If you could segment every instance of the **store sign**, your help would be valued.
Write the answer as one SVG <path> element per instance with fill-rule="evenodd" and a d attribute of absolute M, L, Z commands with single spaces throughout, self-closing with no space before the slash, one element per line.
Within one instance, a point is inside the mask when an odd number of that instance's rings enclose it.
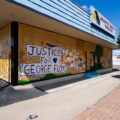
<path fill-rule="evenodd" d="M 117 50 L 113 50 L 113 59 L 112 57 L 113 61 L 113 65 L 120 65 L 120 50 L 119 49 Z"/>
<path fill-rule="evenodd" d="M 113 65 L 120 65 L 120 56 L 113 56 Z"/>
<path fill-rule="evenodd" d="M 120 59 L 120 56 L 117 56 L 117 59 Z"/>
<path fill-rule="evenodd" d="M 100 13 L 92 6 L 90 8 L 91 13 L 91 17 L 90 18 L 91 24 L 93 24 L 101 28 L 110 34 L 114 36 L 115 36 L 115 27 L 109 22 L 111 21 L 109 21 Z"/>

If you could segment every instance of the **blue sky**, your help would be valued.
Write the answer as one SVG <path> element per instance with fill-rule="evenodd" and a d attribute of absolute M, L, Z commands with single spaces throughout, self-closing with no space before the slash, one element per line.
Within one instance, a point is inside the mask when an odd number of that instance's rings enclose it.
<path fill-rule="evenodd" d="M 116 32 L 117 34 L 120 26 L 120 0 L 71 0 L 77 3 L 81 6 L 87 5 L 88 9 L 90 6 L 91 5 L 92 5 L 103 15 L 116 27 Z"/>

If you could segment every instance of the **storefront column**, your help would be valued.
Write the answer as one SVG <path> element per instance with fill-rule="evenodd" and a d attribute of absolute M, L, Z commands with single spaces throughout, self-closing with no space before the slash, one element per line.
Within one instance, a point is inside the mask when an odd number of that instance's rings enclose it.
<path fill-rule="evenodd" d="M 11 25 L 11 84 L 13 85 L 17 85 L 18 83 L 18 23 L 16 22 L 12 22 Z"/>

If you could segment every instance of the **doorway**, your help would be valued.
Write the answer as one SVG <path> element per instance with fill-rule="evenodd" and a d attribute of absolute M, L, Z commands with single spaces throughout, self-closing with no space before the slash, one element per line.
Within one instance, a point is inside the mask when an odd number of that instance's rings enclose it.
<path fill-rule="evenodd" d="M 90 52 L 90 71 L 95 71 L 95 52 Z"/>

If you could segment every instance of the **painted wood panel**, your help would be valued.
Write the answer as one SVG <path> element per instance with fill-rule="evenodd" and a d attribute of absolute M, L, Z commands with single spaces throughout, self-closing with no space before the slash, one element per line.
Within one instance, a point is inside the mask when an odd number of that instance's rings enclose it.
<path fill-rule="evenodd" d="M 18 82 L 19 84 L 23 83 L 27 83 L 32 81 L 49 79 L 64 76 L 80 73 L 85 72 L 87 67 L 88 71 L 90 69 L 91 61 L 90 63 L 91 58 L 90 54 L 91 52 L 95 52 L 96 45 L 91 43 L 69 37 L 59 34 L 40 29 L 32 27 L 27 25 L 21 24 L 19 23 L 19 40 L 18 46 L 19 44 L 18 53 L 18 57 L 19 55 L 18 62 L 18 77 Z M 111 65 L 109 61 L 111 60 L 110 55 L 111 55 L 111 49 L 104 47 L 102 48 L 106 49 L 104 51 L 104 57 L 101 58 L 101 62 L 104 64 L 103 68 L 107 68 L 111 67 Z M 87 58 L 87 65 L 86 62 L 86 56 Z M 87 52 L 87 57 L 86 55 Z M 106 54 L 109 53 L 110 53 L 110 54 Z"/>
<path fill-rule="evenodd" d="M 18 68 L 19 72 L 19 79 L 18 77 L 19 84 L 36 80 L 42 80 L 49 79 L 55 77 L 59 77 L 74 74 L 78 73 L 85 72 L 85 65 L 84 46 L 84 41 L 77 40 L 72 38 L 68 37 L 58 34 L 47 31 L 29 26 L 23 24 L 19 24 L 19 54 L 18 52 L 19 58 L 19 64 Z"/>
<path fill-rule="evenodd" d="M 11 76 L 11 25 L 7 25 L 7 26 L 1 29 L 0 32 L 0 78 L 8 82 L 10 82 Z"/>

